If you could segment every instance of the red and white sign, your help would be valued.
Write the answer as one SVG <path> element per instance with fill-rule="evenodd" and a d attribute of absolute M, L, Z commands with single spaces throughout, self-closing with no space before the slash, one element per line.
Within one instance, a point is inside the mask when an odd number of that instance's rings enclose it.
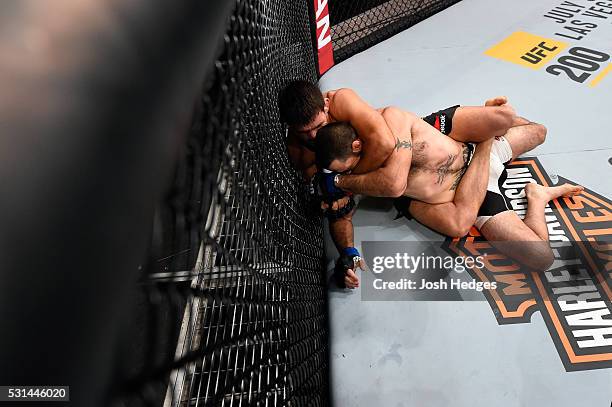
<path fill-rule="evenodd" d="M 314 0 L 314 4 L 316 27 L 316 33 L 318 57 L 319 75 L 324 73 L 334 65 L 332 42 L 331 41 L 331 33 L 328 6 L 328 0 Z"/>

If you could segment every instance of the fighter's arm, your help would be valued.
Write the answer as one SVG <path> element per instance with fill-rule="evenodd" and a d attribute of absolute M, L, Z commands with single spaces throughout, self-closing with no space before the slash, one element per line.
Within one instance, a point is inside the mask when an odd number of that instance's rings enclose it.
<path fill-rule="evenodd" d="M 352 175 L 338 175 L 336 186 L 350 192 L 372 196 L 387 197 L 397 197 L 403 194 L 407 185 L 407 179 L 412 157 L 412 127 L 418 118 L 413 115 L 395 108 L 391 107 L 384 110 L 384 117 L 393 131 L 394 142 L 393 151 L 381 167 L 376 170 L 364 174 Z"/>
<path fill-rule="evenodd" d="M 438 204 L 430 204 L 415 200 L 410 203 L 409 212 L 417 221 L 438 232 L 451 237 L 460 237 L 466 235 L 475 222 L 479 209 L 485 199 L 489 175 L 490 153 L 492 140 L 487 140 L 478 145 L 471 162 L 458 185 L 453 202 Z"/>
<path fill-rule="evenodd" d="M 344 88 L 328 92 L 328 97 L 330 98 L 329 111 L 332 117 L 338 121 L 343 121 L 350 122 L 357 132 L 364 145 L 364 153 L 360 167 L 367 171 L 378 168 L 389 156 L 392 152 L 395 145 L 395 140 L 391 131 L 381 113 L 369 105 L 358 96 L 352 89 Z"/>
<path fill-rule="evenodd" d="M 344 248 L 354 247 L 354 231 L 352 221 L 353 212 L 341 218 L 329 221 L 329 227 L 330 233 L 338 252 L 342 255 Z M 359 279 L 356 274 L 356 268 L 344 270 L 343 276 L 341 276 L 341 280 L 347 288 L 355 288 L 359 286 Z M 362 263 L 360 266 L 363 269 Z"/>

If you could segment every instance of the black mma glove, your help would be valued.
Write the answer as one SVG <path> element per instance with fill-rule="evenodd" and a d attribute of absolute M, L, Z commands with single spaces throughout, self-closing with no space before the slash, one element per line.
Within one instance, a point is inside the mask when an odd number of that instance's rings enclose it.
<path fill-rule="evenodd" d="M 344 280 L 346 271 L 350 269 L 354 271 L 358 268 L 361 258 L 359 251 L 353 247 L 347 247 L 342 250 L 341 254 L 336 263 L 334 274 L 334 279 L 340 287 L 345 287 Z"/>

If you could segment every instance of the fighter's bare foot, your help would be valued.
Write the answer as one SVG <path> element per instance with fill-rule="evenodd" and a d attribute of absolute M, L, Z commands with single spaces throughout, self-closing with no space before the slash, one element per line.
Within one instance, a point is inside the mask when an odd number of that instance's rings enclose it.
<path fill-rule="evenodd" d="M 576 195 L 580 193 L 585 189 L 579 185 L 564 184 L 559 186 L 549 187 L 545 187 L 541 185 L 533 183 L 530 183 L 525 186 L 525 193 L 528 200 L 542 200 L 546 202 L 561 197 L 567 197 Z"/>
<path fill-rule="evenodd" d="M 486 100 L 484 105 L 487 106 L 501 106 L 507 103 L 508 101 L 507 97 L 503 96 L 498 96 L 493 98 Z"/>

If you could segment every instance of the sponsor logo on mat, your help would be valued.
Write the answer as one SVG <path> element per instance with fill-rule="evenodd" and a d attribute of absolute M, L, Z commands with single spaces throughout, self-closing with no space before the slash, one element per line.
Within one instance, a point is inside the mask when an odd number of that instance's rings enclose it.
<path fill-rule="evenodd" d="M 609 45 L 602 49 L 600 44 L 609 44 L 608 38 L 612 35 L 612 1 L 603 1 L 583 0 L 572 2 L 563 0 L 556 6 L 542 14 L 543 20 L 538 26 L 538 35 L 521 30 L 514 32 L 500 42 L 485 51 L 486 55 L 534 70 L 538 70 L 554 76 L 562 80 L 586 85 L 591 88 L 597 86 L 612 70 Z"/>
<path fill-rule="evenodd" d="M 557 55 L 567 47 L 568 43 L 535 35 L 525 32 L 515 32 L 501 42 L 486 51 L 485 54 L 495 58 L 501 59 L 527 67 L 531 69 L 539 69 L 551 61 Z"/>
<path fill-rule="evenodd" d="M 547 272 L 534 272 L 526 269 L 494 249 L 474 228 L 468 236 L 460 239 L 446 239 L 444 246 L 447 251 L 461 256 L 473 256 L 486 255 L 485 267 L 469 270 L 472 277 L 481 282 L 497 282 L 497 288 L 485 291 L 485 295 L 500 325 L 529 323 L 533 314 L 537 311 L 541 313 L 553 341 L 567 371 L 573 371 L 612 367 L 612 201 L 586 188 L 581 195 L 553 200 L 546 208 L 546 219 L 555 261 Z M 510 207 L 523 217 L 527 204 L 522 190 L 527 183 L 534 182 L 547 186 L 553 185 L 551 180 L 537 158 L 519 158 L 507 166 L 508 176 L 499 187 Z M 559 177 L 558 184 L 574 182 Z"/>

